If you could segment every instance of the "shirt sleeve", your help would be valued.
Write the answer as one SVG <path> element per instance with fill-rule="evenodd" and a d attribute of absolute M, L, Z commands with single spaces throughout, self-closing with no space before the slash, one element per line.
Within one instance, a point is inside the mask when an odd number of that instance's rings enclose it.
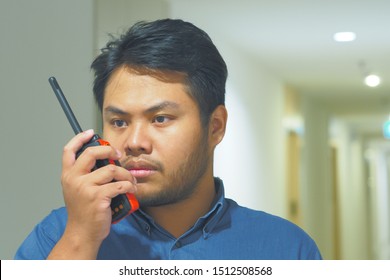
<path fill-rule="evenodd" d="M 47 216 L 44 220 L 34 227 L 33 231 L 29 234 L 18 249 L 14 257 L 15 260 L 42 260 L 47 258 L 53 248 L 61 237 L 64 231 L 66 223 L 66 212 L 63 208 L 62 210 L 54 210 L 51 214 Z"/>
<path fill-rule="evenodd" d="M 304 257 L 301 259 L 308 260 L 321 260 L 323 259 L 319 249 L 314 241 L 309 237 L 309 239 L 308 243 L 311 244 L 310 249 L 307 253 L 305 257 Z"/>

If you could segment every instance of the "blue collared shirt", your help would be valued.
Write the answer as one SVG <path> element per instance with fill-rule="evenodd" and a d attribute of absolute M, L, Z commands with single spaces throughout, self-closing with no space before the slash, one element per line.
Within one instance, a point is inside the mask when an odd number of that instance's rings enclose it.
<path fill-rule="evenodd" d="M 240 206 L 232 200 L 225 198 L 223 184 L 221 180 L 216 177 L 215 182 L 217 193 L 217 197 L 211 210 L 197 221 L 185 234 L 177 239 L 153 221 L 154 220 L 140 209 L 117 224 L 113 225 L 107 238 L 103 241 L 98 254 L 98 259 L 132 259 L 153 260 L 164 259 L 168 260 L 183 259 L 199 260 L 220 259 L 247 259 L 252 260 L 267 259 L 271 260 L 296 259 L 321 259 L 320 253 L 315 243 L 303 230 L 292 223 L 279 217 Z M 65 208 L 61 208 L 54 211 L 36 226 L 17 251 L 14 259 L 45 259 L 63 234 L 67 219 L 67 213 Z"/>

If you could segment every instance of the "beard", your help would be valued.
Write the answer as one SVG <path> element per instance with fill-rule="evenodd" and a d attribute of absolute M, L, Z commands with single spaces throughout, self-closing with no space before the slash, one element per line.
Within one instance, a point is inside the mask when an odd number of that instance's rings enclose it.
<path fill-rule="evenodd" d="M 209 162 L 207 132 L 203 131 L 198 143 L 194 150 L 189 155 L 179 166 L 178 168 L 172 171 L 165 176 L 164 177 L 164 181 L 159 192 L 154 193 L 139 197 L 137 197 L 141 207 L 154 207 L 172 204 L 185 200 L 191 196 L 196 190 L 200 180 L 206 172 Z M 164 169 L 161 163 L 162 169 L 163 171 Z"/>

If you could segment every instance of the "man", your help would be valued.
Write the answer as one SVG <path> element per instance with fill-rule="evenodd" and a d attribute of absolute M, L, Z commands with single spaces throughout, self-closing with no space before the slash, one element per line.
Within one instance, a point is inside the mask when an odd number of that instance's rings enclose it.
<path fill-rule="evenodd" d="M 167 19 L 150 22 L 139 22 L 118 39 L 109 42 L 92 64 L 92 68 L 95 72 L 94 94 L 102 113 L 103 123 L 103 138 L 110 142 L 111 146 L 88 147 L 76 160 L 76 153 L 94 134 L 90 129 L 74 137 L 64 148 L 63 157 L 62 184 L 66 207 L 54 211 L 38 225 L 20 247 L 16 255 L 17 259 L 261 259 L 321 259 L 320 253 L 313 240 L 299 228 L 286 220 L 258 211 L 247 209 L 224 197 L 224 188 L 221 179 L 213 177 L 213 152 L 223 138 L 227 120 L 227 112 L 224 105 L 225 86 L 227 71 L 225 63 L 207 34 L 193 25 L 184 21 Z M 140 209 L 112 226 L 110 203 L 113 197 L 125 193 L 134 193 L 140 203 Z M 121 166 L 110 165 L 91 171 L 97 159 L 120 160 Z"/>

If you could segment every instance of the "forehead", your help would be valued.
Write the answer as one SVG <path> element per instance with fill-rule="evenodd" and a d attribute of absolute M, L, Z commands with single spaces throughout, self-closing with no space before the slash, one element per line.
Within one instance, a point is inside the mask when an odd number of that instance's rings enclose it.
<path fill-rule="evenodd" d="M 107 102 L 120 99 L 122 103 L 127 99 L 132 99 L 132 103 L 142 100 L 142 102 L 150 102 L 154 100 L 167 99 L 173 99 L 179 102 L 187 102 L 191 101 L 194 103 L 191 96 L 188 93 L 188 88 L 186 85 L 186 76 L 182 73 L 163 71 L 153 71 L 143 70 L 143 71 L 125 66 L 123 66 L 116 69 L 111 75 L 106 86 L 105 90 L 103 108 Z"/>

